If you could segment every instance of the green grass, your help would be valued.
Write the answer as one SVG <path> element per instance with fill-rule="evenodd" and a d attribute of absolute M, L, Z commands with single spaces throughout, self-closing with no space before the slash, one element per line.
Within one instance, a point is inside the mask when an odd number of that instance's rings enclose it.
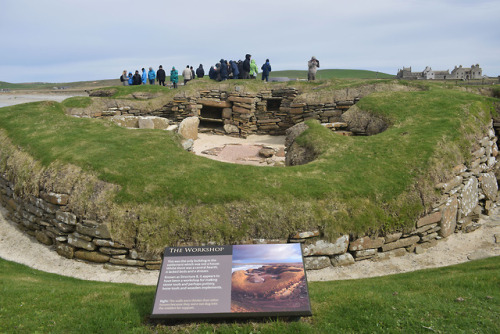
<path fill-rule="evenodd" d="M 23 90 L 40 90 L 53 89 L 53 87 L 63 87 L 73 88 L 93 86 L 98 87 L 114 86 L 121 85 L 118 74 L 116 79 L 101 80 L 64 83 L 48 83 L 44 82 L 26 83 L 12 83 L 0 81 L 0 89 Z M 317 79 L 347 78 L 356 79 L 389 79 L 394 77 L 394 75 L 378 72 L 366 70 L 336 69 L 320 69 L 317 75 Z M 294 79 L 300 78 L 307 79 L 307 71 L 297 71 L 272 71 L 270 77 L 288 77 Z M 181 75 L 179 75 L 179 83 L 183 80 Z M 170 81 L 168 76 L 166 82 Z M 206 78 L 208 78 L 208 70 Z M 167 71 L 167 75 L 171 72 Z"/>
<path fill-rule="evenodd" d="M 335 79 L 391 79 L 395 77 L 395 75 L 385 73 L 366 70 L 344 69 L 320 69 L 317 71 L 316 80 Z M 273 71 L 270 73 L 270 77 L 287 77 L 293 79 L 307 79 L 308 70 L 290 70 L 286 71 Z"/>
<path fill-rule="evenodd" d="M 357 103 L 360 108 L 384 118 L 391 124 L 387 131 L 372 137 L 345 137 L 334 134 L 318 124 L 309 123 L 311 128 L 299 139 L 303 145 L 312 147 L 319 155 L 317 160 L 306 165 L 288 168 L 261 168 L 223 163 L 196 156 L 181 149 L 176 136 L 169 132 L 154 130 L 131 131 L 100 120 L 66 117 L 62 103 L 46 102 L 20 105 L 0 109 L 0 126 L 16 147 L 20 147 L 46 167 L 54 163 L 74 164 L 121 188 L 114 201 L 119 205 L 138 214 L 142 219 L 138 222 L 115 216 L 118 228 L 139 228 L 139 244 L 160 251 L 164 245 L 185 241 L 196 242 L 211 241 L 233 243 L 248 237 L 281 238 L 297 230 L 320 228 L 328 239 L 342 233 L 362 234 L 384 230 L 390 231 L 411 226 L 437 196 L 433 186 L 447 177 L 445 172 L 468 157 L 474 137 L 482 136 L 483 127 L 489 122 L 492 100 L 481 96 L 443 88 L 434 84 L 425 87 L 426 91 L 374 93 Z M 322 96 L 328 96 L 336 87 L 324 82 L 319 86 L 308 86 L 306 82 L 302 87 L 320 87 Z M 124 96 L 134 91 L 134 87 L 117 87 L 117 94 Z M 165 88 L 145 86 L 138 89 L 159 93 Z M 185 89 L 193 89 L 208 84 L 201 82 Z M 88 103 L 87 99 L 78 100 L 70 103 Z"/>
<path fill-rule="evenodd" d="M 14 263 L 0 259 L 0 333 L 176 333 L 397 333 L 498 333 L 500 329 L 498 318 L 500 311 L 500 256 L 454 266 L 370 279 L 309 283 L 310 296 L 313 316 L 289 323 L 283 319 L 267 319 L 248 321 L 193 321 L 167 325 L 163 324 L 154 325 L 148 321 L 154 299 L 155 287 L 83 281 L 42 272 Z"/>

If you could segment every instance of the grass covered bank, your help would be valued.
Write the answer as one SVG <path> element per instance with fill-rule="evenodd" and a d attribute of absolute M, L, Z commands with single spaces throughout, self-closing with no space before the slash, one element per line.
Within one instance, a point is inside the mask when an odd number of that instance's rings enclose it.
<path fill-rule="evenodd" d="M 157 130 L 131 131 L 100 120 L 74 118 L 64 115 L 64 103 L 35 103 L 0 109 L 0 128 L 14 147 L 23 151 L 40 163 L 39 173 L 54 165 L 75 165 L 102 180 L 120 186 L 110 205 L 107 219 L 111 222 L 118 238 L 136 237 L 142 248 L 158 251 L 168 244 L 214 241 L 218 243 L 233 243 L 249 237 L 264 238 L 282 238 L 298 230 L 319 228 L 331 239 L 341 233 L 361 234 L 384 230 L 389 231 L 411 226 L 437 195 L 433 187 L 436 182 L 446 180 L 446 171 L 468 157 L 474 139 L 482 136 L 486 125 L 491 119 L 493 99 L 449 89 L 435 84 L 407 83 L 408 87 L 417 84 L 420 91 L 380 91 L 365 97 L 357 104 L 358 108 L 383 118 L 391 125 L 384 133 L 369 137 L 342 137 L 313 122 L 299 140 L 303 145 L 312 147 L 319 155 L 317 160 L 306 165 L 287 168 L 261 168 L 223 163 L 199 157 L 182 150 L 174 133 Z M 319 82 L 313 84 L 300 83 L 298 87 L 304 97 L 325 98 L 337 89 L 362 86 L 363 82 Z M 135 87 L 116 87 L 117 95 L 125 98 Z M 0 171 L 9 168 L 5 152 L 0 160 Z M 189 85 L 177 91 L 184 94 L 198 86 Z M 251 82 L 244 89 L 255 89 L 264 84 Z M 26 186 L 24 192 L 37 191 L 36 187 Z M 197 85 L 205 86 L 211 83 L 202 82 Z M 87 99 L 78 102 L 86 106 Z"/>
<path fill-rule="evenodd" d="M 441 333 L 494 333 L 500 331 L 500 325 L 497 318 L 500 311 L 500 256 L 459 265 L 390 276 L 359 280 L 308 283 L 313 316 L 294 322 L 273 319 L 258 321 L 240 321 L 218 322 L 202 321 L 183 323 L 171 326 L 149 324 L 148 320 L 152 307 L 156 287 L 83 281 L 42 272 L 14 263 L 0 259 L 0 332 L 9 333 L 43 332 L 60 333 L 188 333 L 364 333 L 390 332 L 395 333 L 426 333 L 430 331 Z"/>

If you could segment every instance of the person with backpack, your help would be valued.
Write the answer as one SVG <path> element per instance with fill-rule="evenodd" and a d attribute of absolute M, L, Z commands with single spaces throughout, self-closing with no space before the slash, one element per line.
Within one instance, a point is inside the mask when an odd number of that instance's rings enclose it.
<path fill-rule="evenodd" d="M 127 86 L 128 84 L 128 79 L 127 72 L 125 69 L 120 77 L 120 81 L 121 81 L 123 86 Z"/>
<path fill-rule="evenodd" d="M 163 69 L 162 65 L 160 65 L 158 70 L 156 74 L 156 79 L 159 83 L 160 86 L 165 86 L 166 73 L 165 72 Z"/>
<path fill-rule="evenodd" d="M 155 83 L 156 75 L 153 69 L 151 68 L 153 67 L 150 67 L 148 73 L 149 84 L 152 85 L 156 84 Z"/>
<path fill-rule="evenodd" d="M 250 69 L 250 78 L 252 79 L 256 79 L 258 73 L 258 69 L 256 63 L 254 59 L 251 60 Z"/>
<path fill-rule="evenodd" d="M 271 71 L 271 66 L 269 60 L 270 59 L 266 59 L 265 65 L 264 63 L 261 68 L 262 72 L 262 80 L 265 80 L 267 83 L 269 80 L 269 74 Z"/>

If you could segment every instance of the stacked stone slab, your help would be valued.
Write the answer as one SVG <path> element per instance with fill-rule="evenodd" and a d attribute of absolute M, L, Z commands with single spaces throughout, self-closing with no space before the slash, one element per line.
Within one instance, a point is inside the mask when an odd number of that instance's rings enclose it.
<path fill-rule="evenodd" d="M 323 241 L 319 230 L 298 233 L 289 238 L 288 242 L 302 242 L 306 268 L 310 270 L 315 269 L 320 269 L 332 266 L 342 266 L 369 259 L 380 261 L 414 252 L 419 254 L 436 245 L 439 240 L 457 232 L 471 232 L 480 227 L 478 222 L 481 215 L 487 215 L 496 204 L 498 200 L 498 183 L 494 171 L 497 166 L 496 158 L 498 154 L 497 138 L 492 127 L 488 131 L 488 135 L 482 138 L 478 143 L 479 148 L 472 153 L 472 159 L 467 165 L 463 164 L 452 168 L 453 176 L 446 182 L 437 184 L 435 188 L 441 191 L 441 198 L 432 206 L 432 210 L 417 221 L 412 231 L 408 233 L 396 232 L 384 235 L 376 235 L 354 238 L 348 235 L 344 235 L 333 241 Z"/>
<path fill-rule="evenodd" d="M 291 88 L 264 90 L 257 93 L 247 93 L 238 88 L 231 92 L 216 89 L 199 91 L 196 96 L 186 96 L 182 94 L 175 95 L 174 99 L 157 110 L 145 111 L 126 105 L 126 101 L 122 100 L 117 101 L 115 106 L 102 111 L 93 113 L 90 117 L 103 118 L 110 118 L 120 116 L 132 116 L 139 117 L 152 116 L 168 118 L 173 123 L 179 123 L 186 118 L 195 116 L 200 117 L 200 122 L 204 121 L 202 111 L 203 107 L 213 107 L 222 109 L 222 116 L 220 120 L 206 119 L 210 122 L 220 123 L 220 127 L 200 129 L 200 131 L 244 137 L 254 134 L 284 135 L 286 130 L 294 125 L 311 119 L 318 120 L 322 123 L 338 124 L 342 122 L 342 114 L 360 99 L 357 97 L 347 100 L 332 101 L 331 103 L 307 103 L 295 101 L 300 92 L 296 88 Z M 344 135 L 353 135 L 345 128 L 332 127 L 337 132 Z"/>
<path fill-rule="evenodd" d="M 5 175 L 0 175 L 0 202 L 9 212 L 8 218 L 17 223 L 20 229 L 32 236 L 39 242 L 53 247 L 59 255 L 71 259 L 78 259 L 96 263 L 107 263 L 119 266 L 135 266 L 150 269 L 159 269 L 162 260 L 157 256 L 138 252 L 133 243 L 127 244 L 118 243 L 112 239 L 106 223 L 79 217 L 68 211 L 67 205 L 70 198 L 69 194 L 47 192 L 41 191 L 39 197 L 19 198 L 13 191 L 14 185 L 7 181 Z"/>

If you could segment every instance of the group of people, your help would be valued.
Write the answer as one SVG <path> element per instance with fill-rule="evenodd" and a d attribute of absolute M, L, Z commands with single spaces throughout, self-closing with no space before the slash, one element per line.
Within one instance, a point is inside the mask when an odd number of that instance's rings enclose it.
<path fill-rule="evenodd" d="M 237 61 L 221 59 L 216 65 L 211 67 L 209 71 L 209 78 L 215 80 L 219 81 L 223 81 L 229 79 L 256 79 L 258 72 L 258 68 L 256 63 L 254 59 L 251 59 L 251 54 L 246 54 L 244 62 L 241 60 Z M 262 73 L 262 80 L 269 81 L 269 74 L 271 71 L 271 66 L 268 58 L 266 61 L 261 67 Z"/>
<path fill-rule="evenodd" d="M 137 69 L 134 75 L 129 71 L 128 75 L 125 69 L 120 77 L 120 80 L 124 86 L 133 85 L 145 85 L 149 82 L 150 85 L 155 85 L 155 82 L 162 86 L 165 86 L 166 77 L 166 73 L 161 64 L 156 72 L 150 66 L 148 72 L 145 71 L 145 68 L 142 68 L 142 76 Z M 191 80 L 195 78 L 195 72 L 192 66 L 187 65 L 186 69 L 181 73 L 184 78 L 184 84 Z M 170 81 L 172 84 L 173 88 L 177 88 L 177 84 L 179 79 L 179 74 L 175 67 L 172 67 L 170 74 Z M 203 77 L 205 73 L 202 64 L 199 65 L 201 66 L 197 69 L 196 74 L 199 78 Z"/>
<path fill-rule="evenodd" d="M 246 54 L 244 61 L 237 61 L 221 59 L 216 65 L 211 67 L 208 74 L 209 78 L 214 80 L 221 81 L 229 79 L 256 79 L 258 72 L 258 68 L 254 59 L 251 59 L 251 54 Z M 120 78 L 121 81 L 124 86 L 131 85 L 144 85 L 148 83 L 153 86 L 157 81 L 160 86 L 165 86 L 166 73 L 161 64 L 156 72 L 150 66 L 148 73 L 143 67 L 141 75 L 137 69 L 134 75 L 130 72 L 124 70 Z M 195 73 L 193 66 L 187 65 L 182 74 L 185 85 L 196 77 L 203 78 L 206 73 L 201 63 Z M 314 55 L 308 62 L 308 80 L 311 81 L 316 79 L 317 68 L 320 67 L 319 62 Z M 270 61 L 266 58 L 266 62 L 261 66 L 262 74 L 262 80 L 268 82 L 271 69 Z M 171 67 L 170 78 L 173 88 L 177 88 L 179 78 L 179 74 L 175 67 Z"/>

